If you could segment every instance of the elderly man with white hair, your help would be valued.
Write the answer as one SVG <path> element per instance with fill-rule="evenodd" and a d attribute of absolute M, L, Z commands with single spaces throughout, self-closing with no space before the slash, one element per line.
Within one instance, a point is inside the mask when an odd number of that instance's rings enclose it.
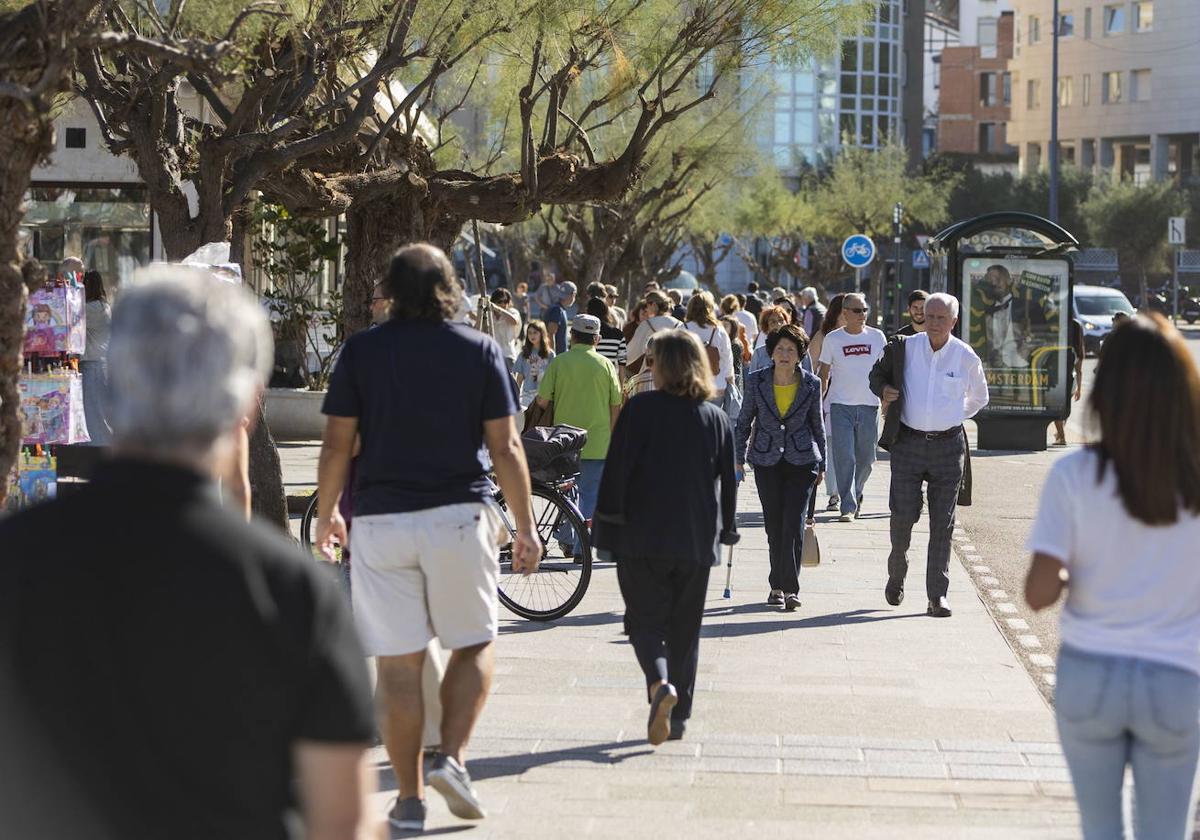
<path fill-rule="evenodd" d="M 819 302 L 817 291 L 815 287 L 809 286 L 800 290 L 797 294 L 801 319 L 801 327 L 811 339 L 820 328 L 826 312 L 826 307 Z"/>
<path fill-rule="evenodd" d="M 254 413 L 272 358 L 270 331 L 262 309 L 246 292 L 197 269 L 157 266 L 141 271 L 114 305 L 109 353 L 113 456 L 83 489 L 0 521 L 0 674 L 1 812 L 8 835 L 52 840 L 69 837 L 284 838 L 302 829 L 306 838 L 364 838 L 369 828 L 365 798 L 372 791 L 366 751 L 374 732 L 367 668 L 343 594 L 287 538 L 220 505 L 216 484 L 243 418 Z"/>
<path fill-rule="evenodd" d="M 896 337 L 871 371 L 870 386 L 888 408 L 880 445 L 891 453 L 890 524 L 891 547 L 885 596 L 890 605 L 898 606 L 903 600 L 912 527 L 921 515 L 923 485 L 927 483 L 930 526 L 926 576 L 927 616 L 948 617 L 952 614 L 947 598 L 952 534 L 957 504 L 970 504 L 969 452 L 963 423 L 987 404 L 989 396 L 981 361 L 969 345 L 952 334 L 959 312 L 959 301 L 946 293 L 933 294 L 925 301 L 925 332 L 909 337 Z"/>

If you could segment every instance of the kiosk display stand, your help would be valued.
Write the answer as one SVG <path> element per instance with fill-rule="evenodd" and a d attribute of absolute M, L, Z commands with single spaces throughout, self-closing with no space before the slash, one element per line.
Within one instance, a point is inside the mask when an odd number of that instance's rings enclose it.
<path fill-rule="evenodd" d="M 990 403 L 976 417 L 979 450 L 1041 451 L 1047 449 L 1047 425 L 1066 416 L 1072 389 L 1072 367 L 1069 361 L 1069 320 L 1072 316 L 1073 282 L 1073 254 L 1079 249 L 1076 238 L 1060 226 L 1042 217 L 1022 212 L 998 212 L 955 223 L 930 239 L 927 249 L 932 257 L 931 290 L 949 292 L 962 302 L 956 334 L 973 347 L 982 362 L 989 389 Z"/>

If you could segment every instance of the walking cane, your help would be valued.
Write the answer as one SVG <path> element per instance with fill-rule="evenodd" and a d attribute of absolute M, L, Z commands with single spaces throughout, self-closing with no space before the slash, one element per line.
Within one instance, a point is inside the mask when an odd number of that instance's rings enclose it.
<path fill-rule="evenodd" d="M 723 599 L 731 599 L 732 595 L 731 585 L 734 548 L 731 544 L 728 546 L 727 575 L 726 584 L 723 595 Z"/>

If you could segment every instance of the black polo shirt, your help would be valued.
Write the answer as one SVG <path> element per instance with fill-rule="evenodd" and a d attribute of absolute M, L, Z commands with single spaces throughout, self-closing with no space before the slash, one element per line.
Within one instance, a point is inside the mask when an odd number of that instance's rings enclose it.
<path fill-rule="evenodd" d="M 372 734 L 372 706 L 365 662 L 343 594 L 281 534 L 245 522 L 219 505 L 213 484 L 193 471 L 122 460 L 108 465 L 79 493 L 0 520 L 0 745 L 0 836 L 18 838 L 148 838 L 288 838 L 300 836 L 291 750 L 297 741 L 367 742 Z"/>

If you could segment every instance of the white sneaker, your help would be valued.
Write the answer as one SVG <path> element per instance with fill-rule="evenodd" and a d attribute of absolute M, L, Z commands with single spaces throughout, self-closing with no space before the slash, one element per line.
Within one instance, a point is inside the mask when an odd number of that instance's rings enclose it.
<path fill-rule="evenodd" d="M 839 520 L 841 522 L 852 522 L 854 519 L 854 514 L 850 513 L 845 513 L 840 515 Z"/>
<path fill-rule="evenodd" d="M 435 761 L 434 767 L 427 775 L 427 782 L 444 797 L 451 813 L 462 819 L 476 820 L 483 819 L 486 814 L 473 788 L 469 774 L 466 769 L 451 756 L 439 755 Z"/>

